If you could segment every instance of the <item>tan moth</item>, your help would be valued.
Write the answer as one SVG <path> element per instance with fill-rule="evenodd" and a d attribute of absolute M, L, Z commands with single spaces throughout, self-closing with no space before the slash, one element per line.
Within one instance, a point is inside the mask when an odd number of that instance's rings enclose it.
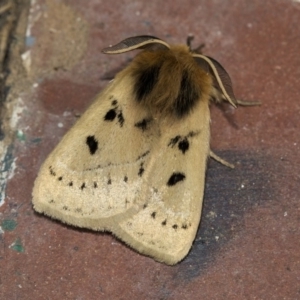
<path fill-rule="evenodd" d="M 115 78 L 95 100 L 74 126 L 63 138 L 41 167 L 33 189 L 33 205 L 35 210 L 65 223 L 98 231 L 109 231 L 136 250 L 161 262 L 172 265 L 183 259 L 189 251 L 196 235 L 201 215 L 207 157 L 211 156 L 224 164 L 229 165 L 210 151 L 210 119 L 209 104 L 212 99 L 219 101 L 226 100 L 234 107 L 241 103 L 235 99 L 232 89 L 230 77 L 225 70 L 216 60 L 192 50 L 186 45 L 170 45 L 154 36 L 139 36 L 126 39 L 116 45 L 102 50 L 108 54 L 116 54 L 138 49 L 143 49 L 125 69 L 118 73 Z"/>

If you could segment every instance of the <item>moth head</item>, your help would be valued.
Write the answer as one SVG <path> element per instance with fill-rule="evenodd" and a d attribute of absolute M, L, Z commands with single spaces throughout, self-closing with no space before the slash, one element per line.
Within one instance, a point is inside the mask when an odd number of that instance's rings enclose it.
<path fill-rule="evenodd" d="M 227 72 L 217 61 L 190 48 L 190 39 L 188 39 L 188 45 L 171 46 L 157 37 L 144 35 L 128 38 L 115 45 L 108 47 L 101 51 L 106 54 L 119 54 L 138 49 L 144 50 L 134 59 L 129 72 L 134 79 L 134 91 L 137 101 L 145 105 L 151 109 L 165 113 L 170 113 L 181 117 L 189 113 L 198 101 L 202 99 L 214 98 L 219 101 L 226 100 L 236 108 L 236 102 L 232 88 L 231 80 Z"/>

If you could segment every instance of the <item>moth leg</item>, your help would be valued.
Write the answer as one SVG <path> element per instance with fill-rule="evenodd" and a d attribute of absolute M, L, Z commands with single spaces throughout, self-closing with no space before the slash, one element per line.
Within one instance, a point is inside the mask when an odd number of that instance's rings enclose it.
<path fill-rule="evenodd" d="M 261 105 L 261 102 L 255 101 L 251 102 L 249 101 L 245 101 L 238 99 L 236 99 L 236 103 L 241 106 L 257 106 Z"/>
<path fill-rule="evenodd" d="M 228 167 L 233 169 L 234 167 L 234 165 L 228 162 L 217 155 L 211 150 L 210 149 L 210 154 L 209 154 L 211 158 L 212 158 L 218 162 Z"/>
<path fill-rule="evenodd" d="M 204 43 L 200 44 L 197 48 L 193 49 L 192 48 L 192 42 L 194 38 L 194 35 L 190 34 L 189 34 L 187 38 L 187 42 L 186 43 L 190 50 L 190 51 L 200 54 L 202 53 L 202 49 L 206 46 L 205 45 Z"/>

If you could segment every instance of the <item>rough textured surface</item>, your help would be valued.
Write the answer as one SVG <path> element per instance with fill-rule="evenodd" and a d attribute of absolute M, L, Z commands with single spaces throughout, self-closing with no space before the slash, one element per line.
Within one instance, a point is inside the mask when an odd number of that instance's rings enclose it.
<path fill-rule="evenodd" d="M 300 1 L 273 0 L 209 1 L 129 1 L 115 2 L 92 0 L 84 2 L 77 0 L 38 0 L 32 2 L 26 40 L 28 52 L 22 58 L 28 75 L 22 81 L 10 80 L 10 85 L 15 86 L 20 83 L 19 93 L 10 96 L 14 109 L 10 118 L 17 136 L 12 150 L 16 166 L 7 185 L 5 201 L 0 208 L 0 299 L 300 299 L 300 293 L 299 166 L 299 126 L 300 42 L 299 35 Z M 132 54 L 109 56 L 101 54 L 101 49 L 124 38 L 139 34 L 155 35 L 171 43 L 184 42 L 188 33 L 196 35 L 195 44 L 206 42 L 205 53 L 219 60 L 231 75 L 237 97 L 249 100 L 260 100 L 263 106 L 233 110 L 227 106 L 212 107 L 212 150 L 236 165 L 236 170 L 231 170 L 210 160 L 208 166 L 203 216 L 197 238 L 189 255 L 184 261 L 173 267 L 166 266 L 134 252 L 109 234 L 97 233 L 66 226 L 34 212 L 31 203 L 31 192 L 34 180 L 42 161 L 106 82 L 100 78 L 127 62 Z"/>

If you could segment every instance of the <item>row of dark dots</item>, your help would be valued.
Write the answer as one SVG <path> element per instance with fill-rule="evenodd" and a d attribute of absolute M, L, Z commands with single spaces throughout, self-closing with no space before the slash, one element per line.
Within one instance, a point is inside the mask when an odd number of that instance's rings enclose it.
<path fill-rule="evenodd" d="M 156 218 L 156 214 L 157 214 L 154 210 L 151 214 L 151 216 L 154 220 Z M 161 224 L 162 226 L 166 226 L 167 224 L 167 219 L 165 219 Z M 188 225 L 186 224 L 182 224 L 181 228 L 183 229 L 187 229 L 188 227 Z M 177 228 L 178 230 L 178 226 L 179 225 L 176 224 L 172 225 L 172 228 L 176 230 Z M 145 204 L 144 207 L 145 209 Z"/>
<path fill-rule="evenodd" d="M 186 176 L 182 173 L 178 172 L 174 172 L 169 179 L 167 183 L 168 186 L 172 186 L 178 183 L 179 182 L 184 180 Z M 143 174 L 145 170 L 143 166 L 143 161 L 140 166 L 140 168 L 138 174 L 141 177 Z M 53 169 L 51 165 L 49 168 L 50 172 L 50 175 L 55 176 L 56 176 L 56 174 Z M 80 187 L 81 191 L 82 190 L 87 187 L 85 182 L 84 181 Z M 68 186 L 72 187 L 73 186 L 73 182 L 71 180 L 68 184 Z M 126 175 L 124 178 L 124 182 L 128 183 L 128 178 Z M 110 178 L 109 178 L 107 182 L 108 185 L 112 184 L 112 182 Z M 94 182 L 93 187 L 96 188 L 98 187 L 97 182 Z M 58 181 L 62 181 L 63 179 L 63 177 L 61 175 L 59 178 L 58 176 Z"/>
<path fill-rule="evenodd" d="M 53 169 L 52 166 L 49 167 L 50 173 L 52 176 L 56 176 L 56 174 Z M 86 188 L 87 188 L 86 184 L 84 181 L 80 187 L 81 190 L 85 189 Z M 97 182 L 94 181 L 93 186 L 93 188 L 97 188 L 98 186 Z M 112 184 L 112 180 L 109 178 L 107 182 L 108 185 L 111 185 Z M 126 184 L 128 181 L 128 177 L 126 176 L 124 176 L 124 179 L 123 179 Z M 72 180 L 68 184 L 68 186 L 72 187 L 74 185 Z M 59 182 L 63 180 L 63 176 L 61 176 L 57 178 Z"/>

